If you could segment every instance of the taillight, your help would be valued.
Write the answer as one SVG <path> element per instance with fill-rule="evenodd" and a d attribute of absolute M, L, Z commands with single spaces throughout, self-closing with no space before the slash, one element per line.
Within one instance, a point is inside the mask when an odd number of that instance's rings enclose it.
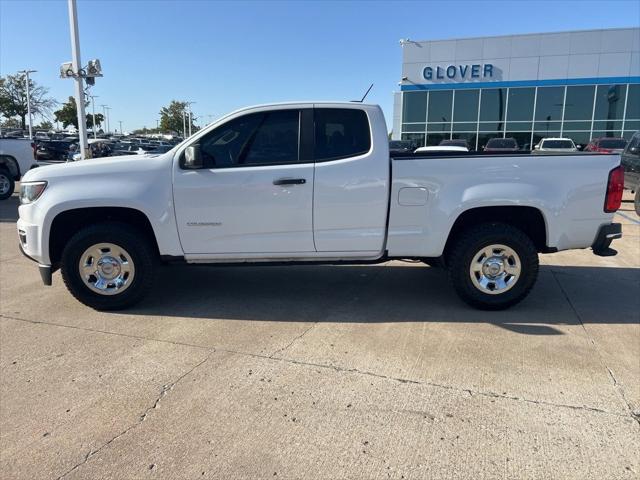
<path fill-rule="evenodd" d="M 618 166 L 609 172 L 605 202 L 604 207 L 604 212 L 611 213 L 616 211 L 620 208 L 622 200 L 624 184 L 624 171 L 622 166 Z"/>

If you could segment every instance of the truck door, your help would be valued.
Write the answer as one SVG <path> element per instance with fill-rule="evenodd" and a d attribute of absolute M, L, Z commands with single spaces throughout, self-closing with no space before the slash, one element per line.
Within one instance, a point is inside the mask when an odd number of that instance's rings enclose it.
<path fill-rule="evenodd" d="M 205 168 L 193 170 L 176 167 L 174 171 L 174 202 L 180 240 L 185 254 L 219 254 L 222 258 L 254 253 L 266 256 L 271 253 L 305 257 L 314 252 L 312 221 L 313 165 L 310 153 L 301 148 L 301 116 L 305 110 L 310 117 L 311 109 L 304 110 L 288 107 L 284 109 L 260 111 L 237 116 L 193 141 L 199 145 Z"/>
<path fill-rule="evenodd" d="M 388 139 L 383 115 L 379 107 L 358 105 L 338 106 L 315 104 L 314 109 L 314 150 L 315 172 L 313 207 L 314 241 L 317 252 L 362 252 L 363 257 L 382 253 L 385 243 L 389 188 L 390 164 L 388 153 Z"/>

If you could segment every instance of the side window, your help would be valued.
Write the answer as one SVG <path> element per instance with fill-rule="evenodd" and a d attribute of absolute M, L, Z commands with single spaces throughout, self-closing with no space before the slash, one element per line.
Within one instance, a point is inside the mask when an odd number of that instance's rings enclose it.
<path fill-rule="evenodd" d="M 367 116 L 363 110 L 353 109 L 325 108 L 314 108 L 314 158 L 316 162 L 332 160 L 351 157 L 367 153 L 371 147 L 371 140 L 369 124 Z"/>
<path fill-rule="evenodd" d="M 291 163 L 297 162 L 299 157 L 299 120 L 300 112 L 296 110 L 277 110 L 277 111 L 249 114 L 235 119 L 217 128 L 203 137 L 200 141 L 200 147 L 204 163 L 207 168 L 226 168 L 247 165 L 261 165 Z"/>

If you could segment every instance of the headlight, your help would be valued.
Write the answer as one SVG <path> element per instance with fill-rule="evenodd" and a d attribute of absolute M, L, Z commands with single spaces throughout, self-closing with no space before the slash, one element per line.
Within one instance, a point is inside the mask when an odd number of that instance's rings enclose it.
<path fill-rule="evenodd" d="M 44 191 L 47 185 L 47 181 L 38 181 L 34 182 L 25 182 L 21 183 L 20 196 L 20 204 L 28 204 L 33 202 L 37 200 L 41 195 Z"/>

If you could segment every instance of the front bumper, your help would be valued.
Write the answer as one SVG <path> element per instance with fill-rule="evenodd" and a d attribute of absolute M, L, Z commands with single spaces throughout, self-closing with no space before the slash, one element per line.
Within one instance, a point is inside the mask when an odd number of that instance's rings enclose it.
<path fill-rule="evenodd" d="M 602 225 L 599 229 L 591 248 L 592 248 L 594 254 L 600 256 L 615 256 L 618 252 L 614 249 L 610 248 L 611 242 L 622 237 L 622 227 L 620 223 L 612 223 L 610 224 Z"/>
<path fill-rule="evenodd" d="M 44 285 L 48 286 L 52 286 L 52 275 L 54 271 L 53 267 L 49 265 L 38 264 L 39 272 Z M 19 248 L 22 254 L 29 259 L 37 263 L 37 260 L 27 254 L 22 245 L 22 237 L 19 243 Z"/>

